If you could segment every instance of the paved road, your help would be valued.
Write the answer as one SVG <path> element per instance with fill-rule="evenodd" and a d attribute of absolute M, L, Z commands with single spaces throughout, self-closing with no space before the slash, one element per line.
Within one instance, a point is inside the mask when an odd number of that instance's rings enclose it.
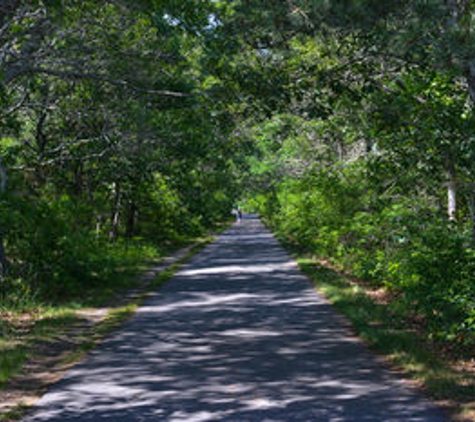
<path fill-rule="evenodd" d="M 442 412 L 391 375 L 347 329 L 329 305 L 318 295 L 287 254 L 257 219 L 249 217 L 237 224 L 196 257 L 139 309 L 137 315 L 73 370 L 43 397 L 27 421 L 181 421 L 185 422 L 226 421 L 407 422 L 446 422 Z"/>

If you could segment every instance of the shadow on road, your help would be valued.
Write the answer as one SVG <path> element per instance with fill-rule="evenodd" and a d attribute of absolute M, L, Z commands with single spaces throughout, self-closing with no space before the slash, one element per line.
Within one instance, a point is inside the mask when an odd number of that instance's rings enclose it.
<path fill-rule="evenodd" d="M 122 330 L 109 339 L 84 362 L 75 368 L 41 400 L 31 421 L 94 421 L 98 420 L 125 421 L 343 421 L 374 422 L 393 421 L 416 422 L 424 421 L 437 422 L 445 420 L 439 411 L 398 381 L 375 360 L 361 343 L 353 337 L 341 319 L 315 291 L 287 254 L 256 218 L 247 218 L 238 223 L 189 263 L 163 288 L 146 302 Z"/>

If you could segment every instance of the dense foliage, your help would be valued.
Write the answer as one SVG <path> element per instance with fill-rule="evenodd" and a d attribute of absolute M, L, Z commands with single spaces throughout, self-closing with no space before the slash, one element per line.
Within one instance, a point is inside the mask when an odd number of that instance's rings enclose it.
<path fill-rule="evenodd" d="M 229 214 L 234 198 L 235 147 L 225 140 L 228 127 L 215 119 L 202 87 L 203 81 L 197 70 L 202 33 L 209 26 L 209 12 L 178 2 L 73 1 L 6 1 L 0 7 L 0 208 L 0 291 L 3 304 L 35 294 L 48 301 L 75 295 L 111 279 L 111 274 L 133 250 L 147 243 L 159 246 L 196 235 Z"/>
<path fill-rule="evenodd" d="M 263 214 L 272 226 L 293 241 L 373 284 L 392 290 L 398 299 L 394 306 L 401 306 L 423 318 L 433 337 L 468 343 L 475 341 L 475 258 L 474 157 L 475 149 L 473 101 L 474 66 L 472 25 L 473 9 L 471 2 L 374 2 L 370 1 L 284 2 L 274 7 L 259 8 L 256 2 L 246 1 L 235 6 L 232 24 L 244 22 L 242 47 L 234 53 L 234 63 L 239 63 L 239 75 L 246 74 L 246 83 L 241 85 L 248 105 L 241 103 L 244 134 L 255 141 L 258 155 L 250 160 L 252 175 L 248 193 L 248 204 Z"/>
<path fill-rule="evenodd" d="M 0 5 L 0 269 L 2 297 L 40 292 L 45 298 L 104 282 L 121 259 L 123 246 L 138 238 L 161 244 L 198 232 L 227 215 L 239 196 L 263 215 L 271 225 L 289 238 L 372 283 L 394 291 L 399 304 L 423 317 L 433 336 L 461 342 L 475 342 L 475 130 L 475 68 L 472 2 L 464 0 L 406 1 L 343 0 L 223 1 L 81 1 L 11 0 Z"/>

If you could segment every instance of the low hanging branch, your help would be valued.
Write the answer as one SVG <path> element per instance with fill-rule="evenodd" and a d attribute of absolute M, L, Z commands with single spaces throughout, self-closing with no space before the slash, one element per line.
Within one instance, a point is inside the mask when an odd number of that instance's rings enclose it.
<path fill-rule="evenodd" d="M 25 91 L 19 101 L 0 115 L 0 120 L 4 119 L 15 113 L 17 111 L 22 108 L 26 101 L 28 97 L 28 95 Z"/>
<path fill-rule="evenodd" d="M 12 69 L 9 73 L 7 72 L 4 79 L 4 83 L 8 84 L 18 77 L 30 74 L 41 74 L 58 77 L 64 79 L 78 80 L 82 79 L 100 81 L 115 86 L 141 93 L 179 98 L 186 98 L 190 96 L 190 94 L 168 90 L 160 90 L 148 89 L 139 87 L 128 81 L 111 78 L 103 75 L 92 73 L 72 71 L 65 71 L 53 69 L 49 69 L 38 67 L 17 67 L 16 69 Z"/>

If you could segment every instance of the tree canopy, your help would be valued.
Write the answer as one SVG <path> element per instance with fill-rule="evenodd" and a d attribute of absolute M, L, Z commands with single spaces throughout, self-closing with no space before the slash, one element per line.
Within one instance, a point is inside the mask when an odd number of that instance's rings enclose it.
<path fill-rule="evenodd" d="M 467 0 L 406 1 L 344 0 L 302 0 L 268 1 L 246 0 L 142 1 L 4 0 L 0 6 L 0 269 L 2 299 L 36 291 L 48 299 L 107 279 L 106 262 L 123 242 L 137 240 L 162 244 L 203 232 L 215 222 L 226 218 L 237 203 L 262 214 L 274 229 L 359 276 L 403 294 L 403 299 L 425 316 L 435 335 L 457 341 L 474 341 L 475 317 L 474 284 L 475 204 L 475 142 L 474 133 L 475 68 L 473 24 L 474 4 Z"/>

